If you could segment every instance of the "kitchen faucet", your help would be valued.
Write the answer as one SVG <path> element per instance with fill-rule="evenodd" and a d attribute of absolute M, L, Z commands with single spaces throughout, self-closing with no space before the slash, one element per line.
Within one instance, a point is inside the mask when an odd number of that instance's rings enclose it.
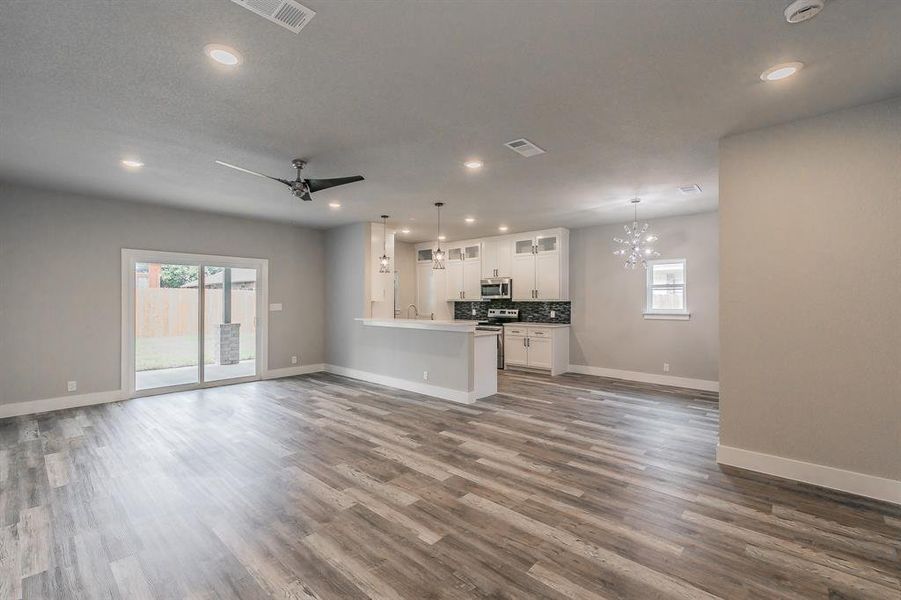
<path fill-rule="evenodd" d="M 410 304 L 407 308 L 407 317 L 409 320 L 410 316 L 410 308 L 412 308 L 414 312 L 414 319 L 418 319 L 419 315 L 418 310 L 415 304 Z"/>

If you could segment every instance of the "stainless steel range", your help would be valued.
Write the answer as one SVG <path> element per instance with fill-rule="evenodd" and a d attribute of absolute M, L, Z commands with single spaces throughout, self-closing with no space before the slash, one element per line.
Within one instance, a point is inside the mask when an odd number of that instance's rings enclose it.
<path fill-rule="evenodd" d="M 484 321 L 480 321 L 476 328 L 483 330 L 498 331 L 497 340 L 497 369 L 504 369 L 504 329 L 503 324 L 509 322 L 515 322 L 520 320 L 518 309 L 488 309 L 488 319 Z"/>

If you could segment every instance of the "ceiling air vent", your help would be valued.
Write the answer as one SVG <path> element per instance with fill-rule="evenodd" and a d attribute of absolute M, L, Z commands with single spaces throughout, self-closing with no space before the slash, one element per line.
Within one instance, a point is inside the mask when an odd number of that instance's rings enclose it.
<path fill-rule="evenodd" d="M 510 141 L 504 144 L 507 147 L 525 157 L 529 157 L 545 153 L 546 151 L 526 139 L 522 138 Z"/>
<path fill-rule="evenodd" d="M 316 12 L 292 0 L 231 0 L 234 2 L 271 21 L 278 24 L 298 34 L 302 28 L 315 16 Z"/>
<path fill-rule="evenodd" d="M 679 191 L 683 194 L 687 195 L 699 193 L 702 191 L 701 187 L 697 184 L 693 184 L 689 185 L 684 185 L 679 187 Z"/>

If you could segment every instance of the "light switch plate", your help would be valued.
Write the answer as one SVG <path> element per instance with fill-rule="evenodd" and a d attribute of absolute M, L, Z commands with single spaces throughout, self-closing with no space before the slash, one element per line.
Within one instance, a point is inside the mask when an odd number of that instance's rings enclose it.
<path fill-rule="evenodd" d="M 283 307 L 282 303 L 270 303 L 269 308 L 270 312 L 275 312 L 282 311 Z"/>

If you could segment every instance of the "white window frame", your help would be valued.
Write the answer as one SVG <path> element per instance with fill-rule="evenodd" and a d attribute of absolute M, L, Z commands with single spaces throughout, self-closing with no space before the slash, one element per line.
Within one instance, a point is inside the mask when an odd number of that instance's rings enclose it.
<path fill-rule="evenodd" d="M 678 259 L 657 259 L 647 261 L 646 284 L 646 295 L 645 310 L 643 314 L 645 319 L 668 320 L 690 320 L 690 314 L 688 307 L 688 300 L 687 289 L 688 285 L 687 268 L 687 260 L 683 258 Z M 652 309 L 652 293 L 655 288 L 665 288 L 681 287 L 683 292 L 684 310 L 660 309 Z M 653 266 L 660 264 L 673 264 L 675 263 L 681 264 L 683 272 L 683 283 L 669 286 L 653 285 Z"/>

